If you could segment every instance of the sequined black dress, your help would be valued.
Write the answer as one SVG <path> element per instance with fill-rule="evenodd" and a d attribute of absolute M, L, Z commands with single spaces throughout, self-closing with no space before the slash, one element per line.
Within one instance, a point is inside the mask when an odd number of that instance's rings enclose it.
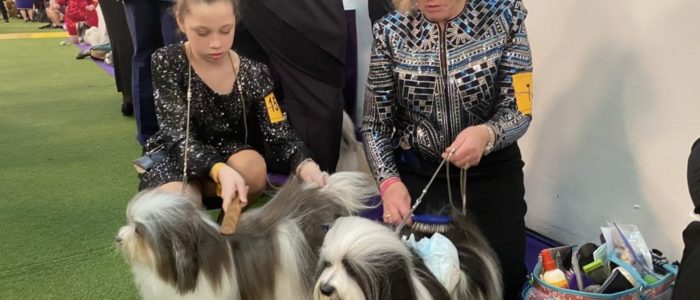
<path fill-rule="evenodd" d="M 206 85 L 193 69 L 191 79 L 192 96 L 191 100 L 190 133 L 188 157 L 188 177 L 208 178 L 208 172 L 215 163 L 226 161 L 229 156 L 241 150 L 253 148 L 246 142 L 246 132 L 251 133 L 251 128 L 246 129 L 246 122 L 255 117 L 265 141 L 271 151 L 266 160 L 270 164 L 288 164 L 292 170 L 302 161 L 311 155 L 297 137 L 288 123 L 284 114 L 284 119 L 280 121 L 267 109 L 265 97 L 269 98 L 267 103 L 273 109 L 278 109 L 274 100 L 270 103 L 272 87 L 269 71 L 263 64 L 241 57 L 238 75 L 231 93 L 227 95 L 218 94 Z M 155 187 L 171 181 L 182 181 L 186 132 L 188 72 L 189 63 L 182 42 L 158 49 L 152 56 L 152 71 L 155 105 L 160 130 L 148 140 L 146 147 L 147 152 L 160 146 L 168 151 L 168 157 L 140 175 L 141 181 L 140 189 Z"/>

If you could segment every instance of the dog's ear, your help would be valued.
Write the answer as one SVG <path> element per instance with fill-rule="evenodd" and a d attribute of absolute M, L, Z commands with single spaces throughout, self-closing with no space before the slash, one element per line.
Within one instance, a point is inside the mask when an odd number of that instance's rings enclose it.
<path fill-rule="evenodd" d="M 160 279 L 171 284 L 175 287 L 179 294 L 183 295 L 194 291 L 197 283 L 198 267 L 198 258 L 196 244 L 196 238 L 187 227 L 187 222 L 183 222 L 180 226 L 170 226 L 159 228 L 150 228 L 146 226 L 142 226 L 139 233 L 150 245 L 154 255 L 155 263 L 155 268 Z"/>
<path fill-rule="evenodd" d="M 416 290 L 409 271 L 412 266 L 405 260 L 403 256 L 398 256 L 388 261 L 392 262 L 388 265 L 385 265 L 387 272 L 386 276 L 388 280 L 387 286 L 383 288 L 382 294 L 384 295 L 381 299 L 389 299 L 414 300 L 418 299 L 415 290 Z"/>
<path fill-rule="evenodd" d="M 196 237 L 192 236 L 184 240 L 180 239 L 180 237 L 175 237 L 172 244 L 175 272 L 175 281 L 178 292 L 183 295 L 194 291 L 196 287 L 199 267 L 196 245 L 191 239 L 196 239 Z"/>
<path fill-rule="evenodd" d="M 145 225 L 139 222 L 135 222 L 134 227 L 134 233 L 137 235 L 142 237 L 146 230 Z"/>

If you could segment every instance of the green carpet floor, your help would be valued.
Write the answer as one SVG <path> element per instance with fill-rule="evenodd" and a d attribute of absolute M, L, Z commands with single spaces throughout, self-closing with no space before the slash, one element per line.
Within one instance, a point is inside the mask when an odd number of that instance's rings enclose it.
<path fill-rule="evenodd" d="M 10 23 L 5 23 L 0 17 L 0 33 L 18 33 L 41 32 L 54 32 L 63 31 L 60 29 L 45 29 L 39 30 L 38 28 L 49 23 L 28 22 L 26 23 L 22 20 L 14 19 L 10 19 Z"/>
<path fill-rule="evenodd" d="M 137 177 L 130 163 L 141 151 L 136 142 L 134 119 L 122 117 L 120 113 L 121 96 L 116 92 L 113 79 L 88 60 L 75 60 L 76 47 L 58 45 L 62 39 L 23 39 L 19 40 L 0 40 L 0 193 L 0 299 L 138 299 L 128 266 L 115 250 L 113 239 L 125 219 L 124 213 L 128 200 L 136 193 Z M 14 21 L 10 24 L 0 23 L 0 33 L 35 32 L 40 24 Z"/>

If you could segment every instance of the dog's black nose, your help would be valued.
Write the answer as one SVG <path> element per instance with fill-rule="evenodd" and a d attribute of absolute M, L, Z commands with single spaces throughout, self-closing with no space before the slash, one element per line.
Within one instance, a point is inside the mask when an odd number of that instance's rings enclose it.
<path fill-rule="evenodd" d="M 122 240 L 122 238 L 118 236 L 115 238 L 115 242 L 119 244 L 121 244 Z"/>
<path fill-rule="evenodd" d="M 335 293 L 335 289 L 332 285 L 325 283 L 324 283 L 320 285 L 320 290 L 322 294 L 326 296 L 330 296 L 334 294 Z"/>

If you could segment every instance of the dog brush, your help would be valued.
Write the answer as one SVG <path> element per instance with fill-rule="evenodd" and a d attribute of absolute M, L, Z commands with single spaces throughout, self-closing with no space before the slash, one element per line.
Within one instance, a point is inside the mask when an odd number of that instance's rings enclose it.
<path fill-rule="evenodd" d="M 235 197 L 232 201 L 227 208 L 227 212 L 225 213 L 223 217 L 220 231 L 222 235 L 230 235 L 235 233 L 240 217 L 242 208 L 241 207 L 240 201 L 239 197 Z"/>
<path fill-rule="evenodd" d="M 412 216 L 413 223 L 410 230 L 416 233 L 427 234 L 427 235 L 437 233 L 444 234 L 452 229 L 452 217 L 443 215 L 421 214 Z"/>
<path fill-rule="evenodd" d="M 437 168 L 429 181 L 424 188 L 409 212 L 395 230 L 399 234 L 403 228 L 408 222 L 409 218 L 413 221 L 411 228 L 411 232 L 427 235 L 438 233 L 444 234 L 452 229 L 452 216 L 425 214 L 413 215 L 413 213 L 421 203 L 423 198 L 426 194 L 428 189 L 432 184 L 437 175 L 444 164 L 447 178 L 447 188 L 449 192 L 449 202 L 453 209 L 459 211 L 453 202 L 450 181 L 449 163 L 446 163 L 454 153 L 456 149 L 451 149 L 447 156 L 442 161 Z M 460 190 L 462 201 L 462 208 L 461 212 L 466 215 L 466 204 L 467 200 L 466 195 L 466 172 L 470 165 L 466 163 L 465 167 L 460 169 Z"/>
<path fill-rule="evenodd" d="M 237 196 L 232 199 L 231 203 L 227 206 L 227 212 L 222 211 L 223 217 L 221 220 L 221 226 L 220 233 L 223 235 L 232 235 L 236 230 L 240 217 L 242 209 L 240 201 L 240 198 Z M 216 192 L 217 196 L 221 196 L 221 185 L 217 184 Z"/>

